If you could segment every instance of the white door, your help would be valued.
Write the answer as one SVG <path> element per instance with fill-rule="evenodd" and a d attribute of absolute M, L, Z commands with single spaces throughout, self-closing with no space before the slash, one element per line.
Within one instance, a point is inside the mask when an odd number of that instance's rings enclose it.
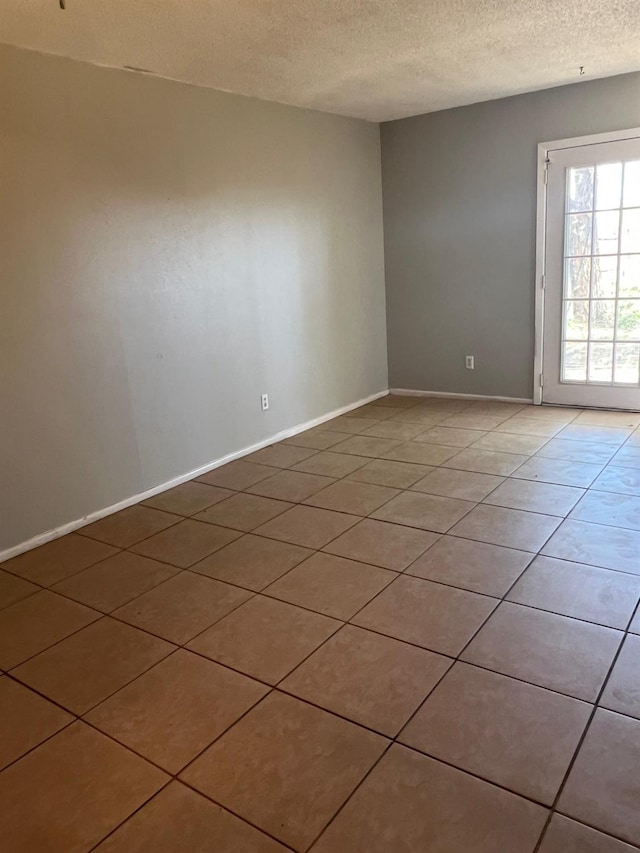
<path fill-rule="evenodd" d="M 546 210 L 544 239 L 542 367 L 542 402 L 553 404 L 640 410 L 640 134 L 634 137 L 607 142 L 546 149 Z"/>

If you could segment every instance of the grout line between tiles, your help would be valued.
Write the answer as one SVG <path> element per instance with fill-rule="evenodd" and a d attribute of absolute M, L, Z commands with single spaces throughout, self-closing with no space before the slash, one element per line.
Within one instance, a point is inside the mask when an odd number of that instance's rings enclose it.
<path fill-rule="evenodd" d="M 327 642 L 333 637 L 335 637 L 337 632 L 341 630 L 347 624 L 352 624 L 351 621 L 357 614 L 380 595 L 387 589 L 388 589 L 393 582 L 399 578 L 401 574 L 406 573 L 412 564 L 411 563 L 402 570 L 403 571 L 398 572 L 392 569 L 388 569 L 387 567 L 377 567 L 393 573 L 391 579 L 388 584 L 360 608 L 348 621 L 338 619 L 337 621 L 341 623 L 339 627 L 328 637 L 318 646 L 312 651 L 304 658 L 285 676 L 276 685 L 272 685 L 266 684 L 259 679 L 252 679 L 260 683 L 264 684 L 264 686 L 268 688 L 268 691 L 262 699 L 261 699 L 249 709 L 240 717 L 236 720 L 230 726 L 225 729 L 225 732 L 229 730 L 236 722 L 256 707 L 262 701 L 274 691 L 274 690 L 283 693 L 287 695 L 296 695 L 294 694 L 289 694 L 285 690 L 280 688 L 279 686 L 284 679 L 286 678 L 307 660 Z M 441 677 L 437 683 L 433 686 L 427 695 L 423 700 L 414 714 L 418 712 L 416 711 L 423 705 L 426 700 L 436 688 L 437 686 L 454 664 L 457 659 L 458 661 L 460 657 L 464 652 L 464 651 L 473 639 L 495 612 L 502 602 L 506 600 L 506 596 L 510 593 L 513 587 L 518 581 L 531 564 L 532 560 L 535 559 L 536 555 L 539 555 L 542 550 L 545 546 L 548 541 L 554 533 L 552 533 L 545 542 L 538 550 L 537 552 L 526 552 L 531 554 L 531 559 L 527 567 L 525 567 L 502 597 L 499 598 L 495 596 L 487 596 L 483 593 L 474 593 L 477 594 L 484 595 L 487 597 L 496 599 L 498 602 L 497 606 L 492 611 L 486 618 L 479 627 L 474 634 L 468 641 L 460 652 L 456 658 L 450 658 L 451 663 L 444 674 Z M 236 610 L 244 604 L 250 601 L 257 596 L 262 595 L 268 598 L 276 598 L 272 596 L 265 592 L 266 588 L 260 591 L 250 590 L 245 587 L 241 587 L 238 585 L 232 583 L 228 585 L 238 588 L 240 588 L 249 593 L 250 593 L 249 597 L 244 601 L 237 605 L 218 619 L 206 627 L 203 631 L 196 635 L 196 637 L 208 630 L 214 625 Z M 389 743 L 383 754 L 379 758 L 374 764 L 368 772 L 358 784 L 354 789 L 350 795 L 346 799 L 336 813 L 321 831 L 317 837 L 320 837 L 321 834 L 325 832 L 327 828 L 336 818 L 365 780 L 374 769 L 390 747 L 393 742 L 397 742 L 397 737 L 400 735 L 396 735 Z M 599 693 L 596 702 L 599 702 L 604 691 L 619 655 L 624 642 L 629 633 L 629 628 L 631 624 L 632 620 L 629 620 L 627 627 L 623 634 L 623 638 L 614 657 L 613 661 Z M 555 803 L 557 801 L 563 788 L 574 761 L 581 747 L 594 715 L 598 705 L 594 703 L 592 712 L 588 723 L 584 730 L 582 738 L 574 754 L 570 767 L 565 776 L 565 778 L 556 798 Z M 346 717 L 344 717 L 340 714 L 338 714 L 320 706 L 315 705 L 315 703 L 302 699 L 299 697 L 295 696 L 296 699 L 305 703 L 322 709 L 324 712 L 333 714 L 333 715 L 345 720 L 349 722 L 353 725 L 357 725 L 360 727 L 374 732 L 380 736 L 387 737 L 379 732 L 364 725 L 355 722 Z M 177 646 L 177 648 L 175 648 L 165 657 L 162 660 L 155 663 L 144 672 L 146 672 L 154 667 L 158 665 L 176 652 L 180 648 L 186 648 L 186 645 L 196 638 L 194 637 L 181 644 L 173 644 Z M 343 535 L 344 531 L 318 548 L 314 548 L 308 549 L 312 552 L 309 557 L 313 554 L 320 553 L 328 553 L 322 549 L 325 548 L 341 536 Z M 166 563 L 165 561 L 159 560 L 157 561 L 170 566 L 175 570 L 179 572 L 184 571 L 189 571 L 194 573 L 192 574 L 200 574 L 193 571 L 193 566 L 197 564 L 200 560 L 190 566 L 186 567 L 179 567 L 174 564 L 170 563 Z M 468 412 L 474 408 L 475 406 L 473 402 L 472 402 L 459 412 L 455 412 L 445 413 L 442 420 L 447 420 L 449 417 L 458 415 L 462 412 Z M 520 413 L 525 410 L 523 406 L 521 409 L 513 413 L 498 424 L 500 426 L 509 421 L 513 417 L 524 416 Z M 132 816 L 137 813 L 140 809 L 144 807 L 149 800 L 156 796 L 161 791 L 158 791 L 143 804 L 134 812 L 125 819 L 119 826 L 131 819 Z M 149 590 L 146 590 L 138 596 L 136 596 L 132 599 L 130 599 L 128 603 L 135 600 L 141 596 L 160 586 L 165 583 L 172 579 L 170 578 L 158 584 L 157 584 Z M 65 594 L 56 590 L 55 591 L 49 586 L 43 586 L 35 581 L 35 585 L 42 589 L 47 589 L 51 591 L 60 596 L 70 598 L 69 596 L 65 596 Z M 371 512 L 368 516 L 355 515 L 354 513 L 342 513 L 346 515 L 354 516 L 357 520 L 353 526 L 371 516 Z M 198 510 L 197 512 L 192 514 L 192 516 L 181 516 L 178 520 L 164 530 L 168 530 L 176 524 L 180 523 L 180 521 L 190 518 L 194 515 L 203 510 Z M 384 460 L 384 457 L 363 457 L 365 461 L 361 467 L 363 467 L 367 464 L 378 459 Z M 505 790 L 510 790 L 487 780 L 480 776 L 476 776 L 476 778 L 480 779 L 486 783 Z M 335 478 L 335 482 L 339 482 L 344 480 L 348 480 L 353 472 L 349 472 L 349 473 L 339 478 Z M 255 528 L 251 531 L 239 531 L 235 530 L 235 532 L 239 532 L 242 534 L 252 533 L 254 535 L 262 536 L 263 534 L 258 534 Z M 280 576 L 281 578 L 286 576 L 290 571 L 292 571 L 300 565 L 304 560 L 289 569 Z M 118 620 L 118 617 L 116 617 L 111 614 L 104 614 L 100 613 L 101 618 L 111 618 L 124 622 L 124 620 Z M 235 672 L 240 672 L 240 671 L 221 663 L 217 661 L 212 661 L 220 666 L 222 666 Z M 435 467 L 435 469 L 442 468 L 447 468 L 447 460 L 441 464 L 436 466 L 430 465 L 426 467 Z M 229 491 L 235 492 L 235 494 L 250 493 L 248 491 L 249 487 L 245 490 L 237 490 L 233 489 Z M 86 566 L 66 577 L 71 577 L 74 575 L 86 570 L 87 568 L 91 568 L 91 566 Z M 537 851 L 544 836 L 544 833 L 548 824 L 548 820 L 545 828 L 536 847 L 536 851 Z M 291 468 L 285 469 L 279 468 L 275 466 L 271 466 L 274 468 L 274 475 L 279 471 L 288 470 L 292 470 Z M 134 625 L 134 627 L 145 632 L 154 636 L 158 636 L 152 632 Z M 218 738 L 223 736 L 224 732 L 223 731 L 216 739 L 206 746 L 203 752 L 211 746 L 211 743 L 215 742 Z M 145 540 L 151 538 L 158 533 L 154 533 L 142 540 L 138 540 L 140 541 L 133 544 L 136 545 Z M 514 477 L 514 479 L 522 479 L 517 477 L 516 470 L 510 474 L 506 477 Z M 92 564 L 92 566 L 105 561 L 116 555 L 110 555 L 110 557 L 104 558 L 96 563 Z M 396 495 L 394 496 L 375 510 L 371 511 L 374 512 L 386 505 L 389 501 L 393 500 Z M 412 529 L 423 530 L 426 528 L 415 528 L 410 525 L 398 525 Z M 238 817 L 245 823 L 252 825 L 250 821 L 243 817 L 238 815 Z M 467 775 L 475 776 L 476 774 L 461 770 L 462 769 L 455 767 L 459 772 L 463 772 L 469 774 Z M 565 426 L 567 426 L 574 420 L 578 417 L 580 413 L 578 411 L 574 416 L 572 420 L 568 422 Z M 631 572 L 617 572 L 620 574 L 625 574 L 631 576 L 638 576 Z M 451 588 L 464 589 L 459 587 L 454 587 L 451 585 L 445 583 L 441 583 L 442 586 L 446 586 Z M 274 837 L 269 835 L 269 833 L 264 833 L 266 832 L 258 827 L 256 827 L 262 834 L 270 837 Z M 589 489 L 592 485 L 596 478 L 595 478 L 588 487 L 580 486 L 577 488 L 585 489 Z M 483 502 L 473 501 L 474 506 L 468 512 L 472 511 L 474 507 L 479 505 Z M 83 628 L 77 629 L 79 630 L 67 636 L 72 636 L 85 628 L 90 626 L 83 626 Z M 46 648 L 51 648 L 52 646 L 57 645 L 57 642 L 62 642 L 69 637 L 66 637 Z M 301 501 L 290 502 L 296 505 L 306 505 Z M 609 569 L 600 566 L 595 568 L 600 568 L 607 571 L 617 571 L 614 569 Z M 127 684 L 129 684 L 136 680 L 139 677 L 145 673 L 141 673 L 138 675 Z M 383 419 L 382 422 L 384 422 L 388 420 L 393 421 L 395 414 L 389 418 Z M 343 434 L 347 437 L 352 437 L 355 435 L 360 435 L 363 433 L 359 433 L 355 434 Z M 541 514 L 534 511 L 526 510 L 518 510 L 521 512 L 533 512 L 533 514 Z M 310 608 L 302 607 L 302 609 L 308 610 L 311 612 L 316 613 L 319 611 L 315 611 Z M 423 649 L 424 647 L 411 643 L 406 643 L 408 645 L 416 646 L 418 648 Z M 130 551 L 130 546 L 129 548 L 121 550 L 115 553 L 122 553 L 126 551 Z M 425 427 L 426 432 L 434 426 L 430 424 Z M 273 537 L 266 537 L 264 538 L 274 539 L 274 541 L 282 542 L 283 540 L 276 539 Z M 524 606 L 528 606 L 532 609 L 542 610 L 542 608 L 536 608 L 529 605 L 521 605 Z M 359 562 L 365 565 L 372 565 L 359 560 L 355 560 L 355 562 Z M 115 827 L 106 837 L 107 837 L 117 830 L 118 827 Z M 601 471 L 611 463 L 611 459 L 610 462 L 605 465 L 601 466 Z M 371 632 L 379 634 L 382 636 L 388 636 L 374 630 Z M 222 806 L 228 813 L 235 814 L 230 810 L 223 806 Z M 533 802 L 537 802 L 529 797 L 525 797 L 523 798 Z M 212 554 L 217 552 L 223 548 L 218 548 L 211 552 Z M 408 723 L 408 721 L 401 727 L 400 732 L 403 730 Z M 561 516 L 562 521 L 559 523 L 563 523 L 563 522 L 568 516 Z M 188 652 L 195 654 L 200 654 L 190 649 L 189 648 Z M 430 547 L 426 549 L 422 553 L 417 559 L 421 556 L 428 551 Z M 212 659 L 206 657 L 206 655 L 200 655 L 211 662 Z M 105 840 L 103 838 L 97 843 L 96 847 Z M 530 460 L 534 456 L 530 454 L 523 454 L 528 456 Z M 116 693 L 120 690 L 127 685 L 124 685 L 117 689 L 119 690 L 113 692 Z M 38 749 L 36 748 L 46 741 L 42 741 L 41 743 L 31 749 Z M 139 756 L 148 762 L 150 760 L 144 756 Z M 435 652 L 444 657 L 448 657 L 450 656 L 444 655 L 440 652 Z M 540 689 L 544 689 L 548 690 L 548 688 L 544 688 L 539 685 L 535 685 Z M 97 703 L 98 705 L 107 700 L 108 699 L 104 699 Z M 441 762 L 442 763 L 446 764 L 449 762 L 442 762 L 441 759 L 433 759 Z M 252 678 L 252 676 L 247 676 L 246 673 L 240 673 L 246 677 Z M 176 778 L 178 774 L 171 774 L 172 778 Z M 393 638 L 397 641 L 402 642 L 407 642 L 403 640 L 398 640 L 398 638 Z M 631 433 L 627 440 L 628 442 L 634 433 Z M 319 452 L 325 452 L 321 449 L 313 449 Z M 221 581 L 217 579 L 219 583 L 229 583 L 226 581 Z M 279 842 L 277 843 L 284 844 L 279 839 L 273 839 Z M 52 701 L 49 697 L 45 697 L 47 701 L 52 702 Z M 403 408 L 397 407 L 399 412 L 404 410 Z M 563 462 L 568 460 L 551 460 L 554 461 Z M 82 720 L 86 725 L 90 725 L 86 720 Z M 121 743 L 114 738 L 110 738 L 117 743 Z M 402 489 L 401 491 L 410 491 L 410 488 L 406 489 Z M 460 452 L 468 448 L 460 448 L 459 451 Z M 553 813 L 553 806 L 550 812 L 550 817 Z M 218 503 L 222 503 L 223 501 L 215 502 L 212 506 Z M 634 529 L 632 528 L 616 528 L 617 529 Z M 439 532 L 437 532 L 440 539 L 442 534 Z M 575 561 L 568 560 L 564 562 L 579 562 Z M 106 736 L 111 737 L 103 732 L 100 733 Z M 418 750 L 414 750 L 419 754 L 423 754 Z M 403 744 L 403 748 L 411 749 L 412 748 L 404 746 Z M 433 583 L 439 583 L 441 582 L 435 581 L 430 581 Z M 88 623 L 91 624 L 95 624 L 95 621 L 100 621 L 98 616 L 98 620 L 95 620 L 94 623 Z M 33 690 L 28 684 L 27 686 L 28 689 Z M 472 472 L 463 471 L 463 473 L 474 473 Z M 580 621 L 586 622 L 589 620 L 575 620 Z M 196 760 L 197 756 L 192 759 L 192 762 Z M 401 460 L 387 460 L 390 461 L 403 461 Z M 471 593 L 473 593 L 476 591 L 467 590 Z M 301 607 L 302 606 L 297 604 L 293 606 Z M 166 641 L 165 636 L 160 638 Z M 523 797 L 523 794 L 517 794 L 518 796 Z M 317 838 L 311 843 L 314 844 L 317 840 Z M 330 510 L 336 512 L 341 512 L 338 510 Z M 492 452 L 504 452 L 502 451 L 489 451 Z M 65 712 L 69 713 L 66 708 L 64 708 Z M 54 737 L 58 732 L 54 733 L 56 734 L 49 736 Z M 584 522 L 591 524 L 596 522 Z M 19 680 L 13 677 L 13 680 L 17 681 Z M 466 540 L 469 541 L 480 541 L 478 540 Z M 178 772 L 182 773 L 185 768 Z M 548 438 L 550 441 L 554 436 Z M 39 651 L 38 654 L 42 653 L 43 650 Z M 12 678 L 11 674 L 8 673 L 9 677 Z M 76 535 L 83 535 L 81 532 Z M 567 618 L 577 618 L 575 617 L 564 617 Z M 575 443 L 580 443 L 577 439 Z M 331 447 L 326 450 L 331 451 Z M 450 531 L 454 525 L 448 529 Z M 609 527 L 613 525 L 603 525 Z M 373 630 L 368 628 L 363 630 Z M 198 791 L 199 794 L 202 795 L 202 792 Z M 591 624 L 600 624 L 598 623 L 588 623 Z M 474 663 L 469 665 L 476 666 Z M 486 669 L 483 667 L 479 667 L 477 668 Z M 453 429 L 457 427 L 448 427 Z M 188 767 L 191 762 L 185 766 Z M 388 522 L 385 523 L 396 523 L 394 522 Z M 18 578 L 23 576 L 17 575 Z M 420 580 L 429 580 L 427 579 L 419 579 Z M 551 611 L 542 611 L 545 612 L 553 612 Z M 558 691 L 549 691 L 552 692 L 560 692 Z M 419 402 L 415 404 L 419 406 Z M 315 454 L 311 454 L 310 458 Z M 225 525 L 217 525 L 222 527 Z M 85 538 L 93 538 L 88 536 Z M 510 678 L 513 676 L 505 676 Z M 124 748 L 130 749 L 128 746 Z M 130 750 L 136 754 L 134 750 Z M 448 765 L 454 767 L 456 765 Z M 162 790 L 167 786 L 163 786 Z M 445 497 L 443 496 L 435 496 L 438 497 Z M 347 559 L 354 559 L 352 558 L 344 558 Z M 523 680 L 521 679 L 513 679 L 516 680 Z M 53 705 L 58 703 L 53 702 Z M 415 715 L 411 715 L 410 720 L 413 716 Z M 14 573 L 8 572 L 12 575 Z M 26 581 L 28 579 L 22 578 Z M 76 599 L 69 599 L 74 601 Z M 97 731 L 101 731 L 100 730 L 96 728 Z M 515 794 L 517 792 L 510 792 Z M 212 798 L 207 797 L 208 800 Z M 547 457 L 540 457 L 543 458 L 549 458 Z M 461 470 L 459 469 L 452 469 L 455 470 Z M 624 494 L 622 493 L 615 493 L 618 494 Z M 463 537 L 456 537 L 459 538 L 465 538 Z M 97 541 L 103 541 L 101 540 L 94 540 Z M 499 546 L 502 547 L 508 547 L 506 546 Z M 411 441 L 404 443 L 410 443 Z M 503 474 L 498 476 L 504 476 Z M 512 509 L 511 507 L 506 509 Z M 448 535 L 454 535 L 449 533 Z M 129 553 L 135 553 L 134 551 Z M 129 622 L 124 624 L 130 624 Z M 617 630 L 616 628 L 611 630 Z M 578 701 L 584 701 L 583 699 Z M 76 715 L 75 719 L 78 719 Z M 565 439 L 568 440 L 573 440 L 571 439 Z M 514 549 L 517 550 L 522 550 L 520 549 Z M 564 614 L 558 614 L 561 615 L 566 615 Z M 495 671 L 493 670 L 487 670 L 490 671 Z M 565 694 L 559 694 L 562 695 L 567 695 Z M 66 724 L 71 725 L 72 723 Z M 111 696 L 115 694 L 112 693 Z M 25 756 L 20 756 L 21 758 Z M 214 802 L 216 800 L 211 800 Z M 489 430 L 490 433 L 492 430 Z M 175 578 L 177 575 L 174 575 Z M 56 581 L 57 584 L 59 581 Z M 408 575 L 412 577 L 414 576 Z M 34 655 L 34 657 L 38 655 Z M 38 692 L 34 690 L 34 692 Z M 34 583 L 33 581 L 30 582 Z M 16 665 L 19 666 L 20 664 Z M 48 740 L 49 738 L 45 739 Z M 123 746 L 122 744 L 119 745 Z"/>
<path fill-rule="evenodd" d="M 601 707 L 600 703 L 624 645 L 630 632 L 629 630 L 636 613 L 640 610 L 640 603 L 637 603 L 624 631 L 618 646 L 593 704 L 592 709 L 584 729 L 558 789 L 542 832 L 533 853 L 538 853 L 553 816 L 557 811 L 561 797 L 597 712 Z"/>

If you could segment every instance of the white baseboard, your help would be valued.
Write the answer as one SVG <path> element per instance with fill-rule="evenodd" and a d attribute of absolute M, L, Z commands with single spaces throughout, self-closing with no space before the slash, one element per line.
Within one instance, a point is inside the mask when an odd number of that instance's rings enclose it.
<path fill-rule="evenodd" d="M 451 392 L 428 391 L 397 388 L 391 388 L 388 393 L 401 396 L 408 396 L 429 397 L 459 399 L 492 401 L 503 402 L 527 404 L 533 404 L 533 398 L 521 398 L 501 396 L 467 394 Z"/>
<path fill-rule="evenodd" d="M 98 520 L 184 483 L 230 462 L 250 454 L 267 446 L 305 431 L 362 406 L 388 395 L 390 391 L 386 389 L 344 406 L 316 418 L 281 431 L 252 445 L 221 457 L 205 465 L 104 508 L 45 532 L 0 552 L 0 563 L 74 531 Z"/>

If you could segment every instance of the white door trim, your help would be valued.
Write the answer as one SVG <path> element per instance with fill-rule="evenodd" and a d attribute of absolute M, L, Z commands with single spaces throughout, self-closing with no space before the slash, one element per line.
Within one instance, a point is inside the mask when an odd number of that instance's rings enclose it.
<path fill-rule="evenodd" d="M 540 143 L 538 145 L 537 172 L 536 256 L 535 283 L 535 331 L 533 403 L 540 406 L 542 402 L 543 353 L 544 305 L 545 245 L 547 190 L 546 176 L 548 155 L 550 151 L 585 146 L 640 137 L 640 127 Z"/>

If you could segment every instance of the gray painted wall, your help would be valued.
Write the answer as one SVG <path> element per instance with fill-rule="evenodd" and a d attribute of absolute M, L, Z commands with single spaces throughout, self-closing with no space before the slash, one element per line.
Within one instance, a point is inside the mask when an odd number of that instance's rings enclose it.
<path fill-rule="evenodd" d="M 115 503 L 290 427 L 387 388 L 379 137 L 378 126 L 4 47 L 0 49 L 0 305 L 0 550 Z M 270 393 L 271 410 L 263 415 L 258 407 L 261 391 Z"/>
<path fill-rule="evenodd" d="M 523 95 L 387 123 L 381 125 L 389 370 L 390 387 L 531 398 L 533 382 L 536 183 L 538 142 L 640 126 L 640 74 L 630 74 Z M 464 354 L 476 355 L 476 370 L 464 369 Z"/>

